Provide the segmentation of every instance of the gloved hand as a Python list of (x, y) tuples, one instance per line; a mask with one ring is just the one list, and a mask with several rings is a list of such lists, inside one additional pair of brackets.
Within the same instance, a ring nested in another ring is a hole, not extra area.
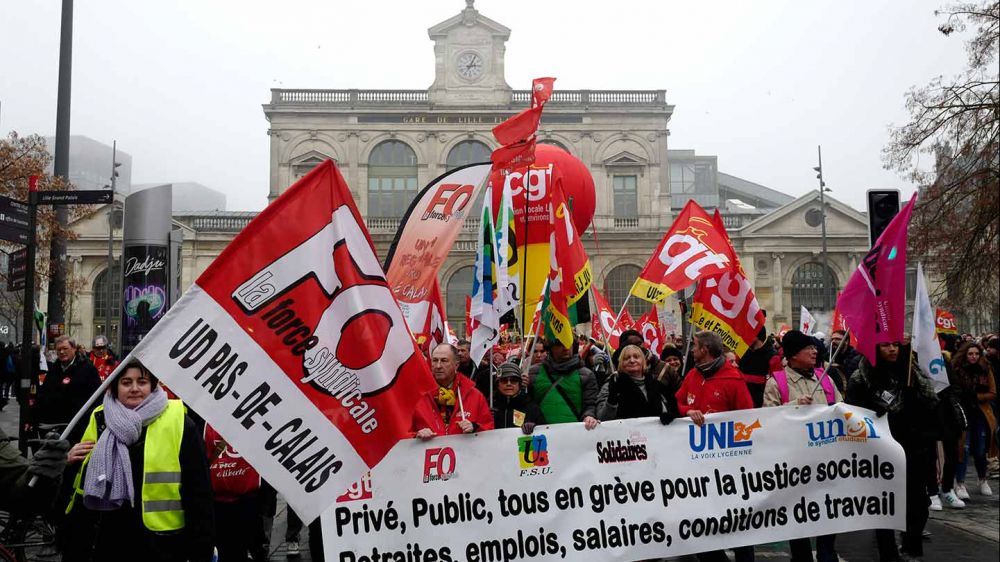
[(522, 431), (526, 436), (532, 434), (536, 423), (530, 422), (524, 422), (521, 427)]
[(58, 435), (51, 433), (43, 440), (37, 441), (42, 445), (30, 459), (27, 473), (33, 476), (55, 480), (61, 477), (67, 462), (67, 455), (70, 448), (69, 441), (62, 439), (58, 439)]
[(617, 406), (619, 403), (620, 395), (617, 382), (617, 377), (616, 377), (609, 380), (608, 385), (608, 395), (607, 402), (608, 404)]
[(664, 425), (668, 425), (675, 419), (674, 415), (668, 412), (664, 412), (660, 414), (660, 422)]

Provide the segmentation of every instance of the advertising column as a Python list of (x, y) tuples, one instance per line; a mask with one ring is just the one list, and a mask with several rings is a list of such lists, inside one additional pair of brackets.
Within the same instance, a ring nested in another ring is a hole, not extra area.
[(162, 185), (137, 192), (128, 196), (125, 201), (122, 261), (123, 289), (120, 345), (122, 356), (129, 353), (164, 315), (169, 305), (170, 282), (169, 253), (172, 201), (172, 185)]

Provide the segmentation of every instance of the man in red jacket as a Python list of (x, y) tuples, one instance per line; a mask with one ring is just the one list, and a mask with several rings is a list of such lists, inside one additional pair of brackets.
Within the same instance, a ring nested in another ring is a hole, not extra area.
[(704, 422), (704, 415), (711, 413), (753, 408), (753, 402), (742, 376), (737, 369), (725, 361), (725, 348), (719, 335), (712, 332), (703, 331), (695, 334), (692, 349), (695, 367), (689, 371), (676, 395), (680, 416), (689, 416), (695, 424), (701, 426)]
[[(694, 335), (692, 350), (695, 367), (688, 372), (676, 396), (680, 416), (688, 416), (698, 427), (704, 424), (706, 414), (753, 408), (753, 401), (743, 376), (737, 368), (725, 360), (725, 348), (719, 335), (713, 332), (701, 331)], [(725, 551), (702, 552), (697, 555), (699, 562), (715, 562), (728, 561)], [(753, 546), (735, 548), (736, 560), (753, 560)]]
[(438, 385), (437, 389), (429, 392), (420, 397), (415, 407), (412, 428), (416, 437), (427, 440), (437, 435), (468, 433), (493, 429), (494, 423), (492, 414), (485, 398), (470, 378), (457, 376), (458, 371), (459, 355), (457, 349), (450, 344), (442, 343), (435, 347), (431, 355), (431, 371)]

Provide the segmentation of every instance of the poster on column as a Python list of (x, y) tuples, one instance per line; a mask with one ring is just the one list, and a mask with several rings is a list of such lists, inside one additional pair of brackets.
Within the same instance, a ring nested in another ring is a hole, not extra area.
[(149, 332), (157, 321), (165, 314), (167, 307), (168, 275), (167, 271), (168, 249), (166, 245), (133, 245), (124, 247), (123, 265), (122, 334), (121, 344), (123, 356), (133, 349)]
[(887, 421), (868, 410), (842, 404), (831, 406), (782, 407), (707, 415), (703, 427), (681, 418), (666, 427), (653, 418), (606, 422), (589, 432), (580, 423), (536, 427), (530, 436), (513, 429), (431, 439), (400, 441), (387, 457), (324, 513), (322, 522), (327, 561), (370, 562), (385, 560), (485, 562), (580, 560), (642, 560), (870, 528), (903, 528), (905, 523), (905, 462), (902, 448), (890, 436)]

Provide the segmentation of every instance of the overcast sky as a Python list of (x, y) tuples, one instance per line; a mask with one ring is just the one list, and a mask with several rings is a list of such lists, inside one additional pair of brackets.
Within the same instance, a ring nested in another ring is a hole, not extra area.
[[(834, 197), (863, 211), (868, 188), (901, 188), (907, 198), (913, 187), (882, 167), (880, 156), (890, 124), (905, 121), (904, 92), (939, 75), (956, 75), (964, 65), (963, 36), (945, 37), (937, 31), (939, 1), (682, 1), (477, 0), (478, 11), (512, 29), (506, 55), (507, 82), (515, 89), (527, 89), (533, 76), (557, 76), (557, 89), (665, 89), (674, 108), (669, 146), (718, 156), (720, 170), (796, 196), (815, 188), (816, 144), (822, 144), (826, 182)], [(133, 156), (132, 183), (196, 181), (227, 194), (229, 210), (258, 210), (267, 203), (269, 157), (267, 127), (261, 106), (270, 100), (269, 88), (427, 88), (433, 80), (434, 57), (426, 29), (464, 9), (464, 0), (307, 1), (193, 0), (75, 2), (71, 131), (118, 147)], [(55, 134), (60, 8), (59, 0), (0, 1), (0, 132)]]

